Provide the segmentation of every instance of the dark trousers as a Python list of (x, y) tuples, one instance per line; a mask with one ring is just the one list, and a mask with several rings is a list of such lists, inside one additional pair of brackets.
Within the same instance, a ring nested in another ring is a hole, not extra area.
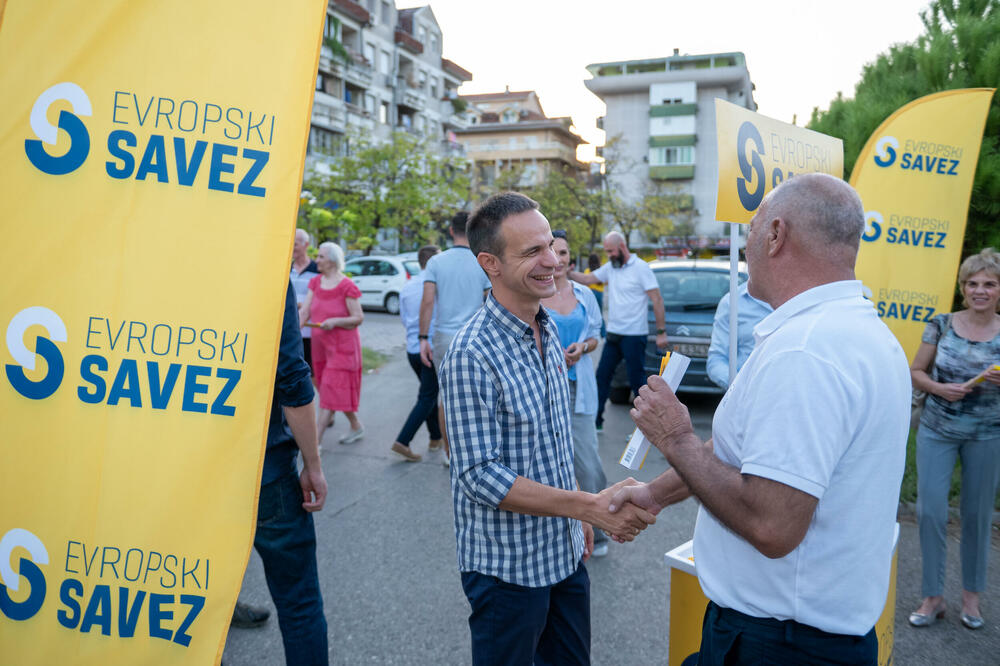
[(878, 657), (878, 644), (874, 627), (864, 636), (833, 634), (791, 620), (781, 621), (771, 618), (752, 617), (731, 609), (725, 609), (710, 601), (705, 614), (700, 652), (687, 658), (681, 666), (716, 666), (746, 664), (774, 665), (795, 664), (876, 666)]
[(630, 386), (635, 396), (646, 382), (646, 378), (643, 363), (647, 339), (646, 335), (626, 336), (608, 332), (596, 373), (596, 377), (598, 392), (598, 409), (596, 419), (598, 425), (603, 424), (603, 412), (610, 390), (611, 383), (616, 367), (624, 357)]
[(473, 572), (462, 572), (462, 584), (471, 607), (469, 623), (471, 633), (473, 666), (573, 665), (590, 663), (590, 579), (582, 562), (573, 574), (552, 586), (533, 588), (506, 583), (495, 577)]
[(316, 539), (312, 515), (302, 508), (303, 497), (297, 474), (293, 472), (261, 487), (258, 511), (258, 520), (254, 546), (262, 560), (268, 587), (277, 612), (284, 648), (286, 663), (298, 665), (325, 665), (329, 663), (326, 623), (318, 577), (316, 554)]
[(410, 365), (420, 381), (417, 400), (397, 438), (398, 442), (408, 446), (422, 423), (426, 423), (430, 439), (437, 440), (442, 438), (437, 411), (439, 389), (436, 369), (433, 365), (429, 367), (422, 363), (420, 355), (407, 353), (407, 357)]

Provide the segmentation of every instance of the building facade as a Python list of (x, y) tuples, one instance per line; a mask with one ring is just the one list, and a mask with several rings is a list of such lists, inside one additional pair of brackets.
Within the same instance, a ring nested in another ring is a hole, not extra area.
[(569, 171), (578, 175), (585, 172), (586, 166), (577, 159), (577, 147), (584, 141), (572, 131), (572, 119), (568, 117), (550, 118), (545, 115), (535, 91), (512, 92), (508, 89), (501, 93), (466, 95), (459, 98), (467, 104), (468, 126), (454, 130), (468, 158), (474, 165), (474, 180), (478, 186), (488, 188), (494, 183), (502, 171), (514, 168), (523, 170), (518, 186), (529, 187), (543, 183), (552, 170)]
[(587, 69), (593, 77), (584, 84), (606, 104), (606, 115), (598, 119), (598, 127), (605, 131), (607, 139), (604, 156), (615, 161), (615, 167), (608, 176), (609, 184), (619, 189), (626, 198), (636, 201), (655, 184), (668, 184), (673, 192), (691, 197), (693, 209), (690, 213), (696, 234), (710, 239), (724, 236), (723, 223), (714, 220), (718, 168), (714, 100), (719, 98), (755, 111), (752, 85), (743, 54), (739, 52), (681, 56), (676, 48), (672, 57), (590, 64)]
[(425, 139), (440, 151), (460, 154), (462, 149), (453, 132), (470, 124), (458, 99), (457, 87), (472, 78), (471, 73), (442, 56), (443, 36), (430, 6), (397, 10), (393, 0), (329, 0), (311, 120), (307, 165), (322, 168), (324, 156), (348, 150), (346, 142), (353, 130), (378, 139), (387, 139), (393, 131), (406, 131)]

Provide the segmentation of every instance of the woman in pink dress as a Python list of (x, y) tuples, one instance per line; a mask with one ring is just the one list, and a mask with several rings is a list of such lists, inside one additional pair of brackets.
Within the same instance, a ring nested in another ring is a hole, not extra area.
[(318, 248), (316, 262), (321, 274), (312, 278), (308, 284), (309, 292), (300, 309), (300, 317), (303, 323), (308, 322), (314, 327), (311, 350), (315, 377), (319, 390), (320, 404), (317, 425), (320, 438), (327, 427), (333, 426), (336, 411), (344, 412), (350, 424), (350, 431), (339, 439), (341, 444), (355, 442), (363, 437), (364, 429), (356, 414), (359, 405), (362, 370), (361, 348), (358, 327), (364, 319), (359, 300), (361, 293), (357, 286), (343, 274), (344, 258), (341, 248), (333, 242), (324, 242)]

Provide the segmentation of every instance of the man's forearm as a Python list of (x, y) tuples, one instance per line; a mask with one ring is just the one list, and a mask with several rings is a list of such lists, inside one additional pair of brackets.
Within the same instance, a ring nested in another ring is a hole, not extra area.
[(429, 300), (425, 298), (421, 301), (419, 313), (419, 334), (424, 336), (428, 335), (430, 324), (432, 318), (434, 305), (433, 300)]
[(536, 482), (519, 475), (498, 508), (501, 510), (543, 517), (562, 516), (579, 519), (586, 512), (585, 505), (586, 500), (590, 495), (576, 491), (564, 490)]
[(315, 413), (313, 401), (297, 407), (282, 407), (285, 417), (297, 445), (302, 455), (304, 465), (308, 468), (317, 468), (320, 464), (317, 433), (315, 419)]
[(568, 278), (581, 284), (590, 285), (599, 283), (601, 281), (592, 273), (583, 273), (575, 271), (570, 271), (568, 274)]
[(766, 557), (780, 557), (788, 553), (801, 542), (812, 516), (816, 500), (802, 492), (780, 483), (750, 475), (743, 475), (739, 469), (723, 462), (692, 433), (677, 437), (663, 452), (683, 483), (718, 520), (745, 539)]
[(665, 330), (665, 311), (662, 296), (657, 289), (654, 296), (650, 296), (651, 303), (653, 308), (656, 325), (657, 330)]
[(692, 496), (691, 491), (675, 469), (671, 468), (666, 471), (649, 483), (649, 488), (654, 500), (662, 509), (682, 501)]

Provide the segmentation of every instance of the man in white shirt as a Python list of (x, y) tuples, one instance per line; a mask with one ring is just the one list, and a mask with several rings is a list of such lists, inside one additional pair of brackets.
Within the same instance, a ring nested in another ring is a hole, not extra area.
[(569, 272), (569, 279), (587, 285), (602, 283), (607, 285), (608, 310), (607, 335), (596, 373), (598, 392), (598, 407), (596, 422), (598, 432), (603, 431), (603, 413), (615, 369), (623, 357), (632, 391), (635, 395), (645, 382), (643, 363), (648, 334), (647, 302), (652, 304), (656, 325), (656, 346), (663, 350), (667, 345), (663, 300), (655, 276), (647, 263), (629, 252), (624, 236), (620, 232), (612, 231), (604, 239), (604, 250), (610, 260), (592, 273)]
[(864, 295), (853, 271), (865, 216), (857, 193), (843, 181), (823, 174), (806, 174), (787, 180), (767, 196), (752, 221), (746, 248), (751, 293), (775, 309), (755, 327), (756, 346), (715, 413), (712, 439), (703, 443), (694, 435), (687, 412), (660, 377), (650, 377), (631, 414), (647, 438), (663, 452), (673, 468), (648, 484), (622, 490), (612, 504), (630, 500), (654, 512), (693, 494), (701, 502), (695, 532), (694, 554), (700, 583), (710, 601), (705, 617), (699, 664), (747, 663), (752, 654), (768, 654), (774, 663), (876, 664), (878, 649), (874, 626), (884, 607), (889, 583), (896, 512), (905, 456), (911, 390), (905, 354)]
[[(711, 340), (705, 369), (710, 379), (721, 388), (729, 388), (729, 372), (730, 340), (729, 326), (730, 304), (730, 295), (728, 291), (720, 300), (714, 317)], [(753, 328), (765, 317), (773, 311), (770, 305), (750, 295), (748, 291), (748, 283), (738, 285), (737, 294), (738, 325), (737, 330), (737, 355), (736, 372), (741, 369), (749, 357), (754, 347)]]

